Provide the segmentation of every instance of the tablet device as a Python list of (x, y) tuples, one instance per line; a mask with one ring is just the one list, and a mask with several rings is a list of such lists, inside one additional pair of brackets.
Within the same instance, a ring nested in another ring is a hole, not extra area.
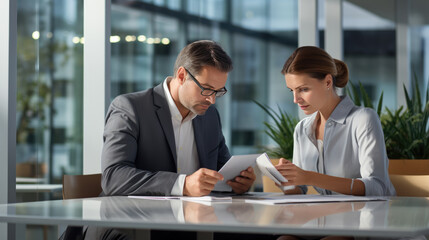
[[(266, 153), (264, 153), (257, 157), (256, 162), (259, 169), (260, 169), (263, 174), (267, 176), (276, 183), (280, 185), (281, 185), (282, 182), (288, 182), (288, 181), (274, 166)], [(296, 186), (282, 186), (281, 188), (283, 191), (291, 189), (292, 189)]]
[(218, 181), (213, 190), (214, 191), (232, 191), (232, 189), (226, 182), (233, 179), (238, 176), (239, 176), (241, 171), (246, 170), (249, 166), (254, 166), (256, 162), (256, 158), (261, 155), (259, 154), (251, 154), (247, 155), (236, 155), (231, 157), (219, 171), (219, 173), (223, 175), (224, 179), (225, 180), (219, 181)]

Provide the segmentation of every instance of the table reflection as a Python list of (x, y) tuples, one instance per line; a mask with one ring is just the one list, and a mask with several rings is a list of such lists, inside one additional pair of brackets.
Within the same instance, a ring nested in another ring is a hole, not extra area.
[(199, 223), (203, 222), (210, 223), (216, 223), (219, 221), (218, 218), (215, 213), (214, 207), (212, 206), (199, 203), (195, 202), (185, 201), (183, 203), (183, 208), (184, 218), (186, 222), (193, 223)]
[[(302, 225), (316, 219), (317, 220), (317, 225), (324, 224), (324, 225), (329, 224), (328, 220), (333, 220), (337, 221), (340, 216), (337, 214), (341, 213), (357, 211), (361, 209), (365, 206), (364, 202), (349, 202), (345, 203), (326, 203), (304, 204), (298, 204), (282, 206), (274, 217), (274, 221), (279, 224), (287, 224)], [(360, 217), (355, 214), (355, 219)], [(337, 215), (331, 218), (328, 217), (332, 215)]]
[(226, 231), (233, 232), (239, 229), (255, 233), (262, 233), (330, 235), (341, 234), (363, 236), (405, 237), (429, 233), (429, 198), (393, 198), (387, 201), (350, 202), (299, 204), (267, 205), (247, 203), (242, 199), (226, 203), (205, 203), (189, 202), (178, 200), (151, 200), (133, 199), (125, 197), (102, 197), (100, 198), (64, 200), (9, 204), (0, 204), (0, 219), (9, 223), (42, 224), (53, 225), (60, 224), (77, 226), (81, 224), (85, 225), (135, 229), (148, 229), (196, 231)]
[(177, 222), (175, 214), (173, 212), (172, 206), (170, 202), (179, 201), (181, 200), (172, 200), (168, 201), (158, 200), (145, 200), (129, 198), (108, 197), (102, 199), (100, 210), (100, 215), (102, 219), (120, 220), (127, 219), (140, 220), (156, 222), (170, 222), (172, 223)]
[(128, 198), (105, 198), (101, 200), (100, 215), (102, 219), (129, 219), (142, 220), (154, 222), (167, 222), (200, 223), (243, 223), (255, 221), (255, 213), (253, 204), (244, 203), (243, 201), (239, 202), (223, 203), (199, 202), (176, 200), (147, 200)]
[(269, 205), (244, 203), (244, 200), (234, 200), (228, 203), (204, 202), (196, 202), (177, 200), (147, 200), (118, 197), (101, 198), (100, 215), (102, 219), (117, 220), (145, 221), (155, 223), (183, 223), (229, 225), (238, 225), (247, 224), (262, 227), (297, 228), (331, 228), (371, 230), (381, 228), (410, 227), (414, 229), (427, 228), (429, 220), (429, 200), (424, 198), (415, 198), (397, 199), (390, 201), (348, 202), (313, 203)]

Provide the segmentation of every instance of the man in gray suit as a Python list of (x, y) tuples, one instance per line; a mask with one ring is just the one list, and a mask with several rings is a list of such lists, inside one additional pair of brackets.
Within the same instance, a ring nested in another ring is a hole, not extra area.
[[(104, 143), (102, 155), (102, 181), (103, 195), (175, 195), (202, 196), (210, 193), (217, 181), (224, 178), (217, 172), (230, 157), (221, 128), (220, 117), (214, 105), (216, 98), (223, 96), (227, 92), (225, 85), (229, 71), (232, 70), (232, 61), (219, 45), (212, 41), (197, 41), (188, 45), (181, 51), (176, 60), (173, 77), (167, 77), (163, 83), (153, 88), (143, 91), (119, 96), (111, 103), (105, 120)], [(62, 239), (132, 239), (133, 235), (126, 230), (92, 226), (83, 228), (79, 227), (71, 227), (63, 234)], [(255, 180), (254, 170), (250, 167), (229, 183), (235, 193), (243, 193), (248, 190)], [(159, 230), (151, 232), (151, 239), (184, 239), (191, 240), (196, 238), (196, 233), (180, 231), (173, 232)], [(249, 239), (253, 236), (233, 234), (215, 233), (215, 239)], [(174, 212), (180, 211), (180, 206), (176, 209), (172, 207), (168, 217), (175, 216)], [(102, 209), (101, 216), (108, 214)]]
[[(232, 70), (232, 62), (230, 58), (219, 45), (212, 41), (203, 40), (194, 42), (186, 46), (177, 57), (174, 68), (174, 76), (166, 78), (163, 83), (155, 87), (144, 91), (122, 95), (115, 98), (109, 108), (105, 121), (104, 144), (102, 155), (102, 181), (103, 195), (172, 195), (201, 196), (209, 194), (213, 189), (216, 182), (223, 179), (222, 175), (217, 172), (231, 156), (225, 142), (218, 112), (212, 104), (227, 92), (225, 86), (228, 76), (228, 72)], [(250, 167), (233, 180), (228, 182), (235, 193), (243, 193), (247, 191), (255, 180), (254, 170)]]

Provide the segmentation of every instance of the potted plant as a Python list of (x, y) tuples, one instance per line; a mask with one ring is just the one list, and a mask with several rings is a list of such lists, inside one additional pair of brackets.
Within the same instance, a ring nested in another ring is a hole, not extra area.
[[(293, 151), (293, 136), (295, 127), (299, 121), (298, 119), (290, 116), (283, 110), (278, 106), (278, 110), (277, 112), (269, 106), (262, 104), (256, 101), (254, 101), (268, 116), (271, 121), (264, 121), (263, 123), (266, 128), (265, 133), (275, 142), (277, 146), (273, 147), (262, 147), (262, 150), (266, 152), (270, 157), (271, 161), (274, 165), (278, 164), (280, 158), (285, 158), (292, 161)], [(276, 187), (275, 183), (266, 176), (262, 176), (263, 190), (265, 192), (281, 192), (280, 188)]]
[(277, 159), (282, 157), (292, 161), (293, 151), (293, 136), (295, 127), (299, 121), (298, 119), (290, 116), (283, 110), (278, 106), (278, 112), (266, 105), (264, 105), (256, 101), (254, 101), (268, 116), (273, 122), (265, 121), (263, 123), (267, 129), (264, 132), (278, 145), (275, 147), (262, 147), (265, 152), (272, 158), (277, 158)]
[(421, 97), (418, 83), (416, 79), (413, 88), (414, 95), (410, 97), (407, 90), (404, 85), (404, 91), (406, 99), (406, 109), (402, 106), (395, 111), (386, 108), (387, 114), (382, 116), (382, 123), (385, 139), (387, 152), (390, 160), (389, 171), (392, 174), (424, 175), (429, 174), (429, 92), (427, 88), (424, 102), (421, 101)]

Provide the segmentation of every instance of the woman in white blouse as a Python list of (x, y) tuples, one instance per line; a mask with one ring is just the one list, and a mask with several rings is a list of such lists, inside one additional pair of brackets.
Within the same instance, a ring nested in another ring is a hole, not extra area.
[(315, 47), (307, 46), (296, 49), (286, 62), (282, 70), (285, 77), (287, 87), (293, 94), (295, 103), (309, 116), (298, 123), (295, 129), (294, 142), (293, 163), (282, 158), (276, 167), (288, 181), (284, 186), (295, 185), (294, 189), (286, 191), (287, 194), (305, 194), (307, 190), (307, 185), (314, 186), (320, 194), (338, 194), (377, 196), (391, 196), (396, 194), (388, 174), (388, 162), (382, 129), (378, 115), (372, 109), (355, 106), (348, 96), (337, 96), (336, 88), (344, 88), (348, 81), (348, 69), (345, 63), (332, 57), (322, 49)]

